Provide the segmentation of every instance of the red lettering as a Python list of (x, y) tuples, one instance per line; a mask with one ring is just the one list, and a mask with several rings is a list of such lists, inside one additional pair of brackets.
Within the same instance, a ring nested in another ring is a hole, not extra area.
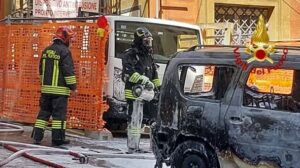
[(283, 52), (286, 56), (288, 54), (288, 50), (289, 49), (285, 48), (284, 47)]
[(247, 70), (248, 68), (248, 64), (244, 63), (243, 64), (243, 70)]
[(279, 69), (279, 64), (277, 64), (274, 68), (275, 70)]
[(287, 56), (287, 54), (283, 54), (282, 57), (283, 61), (285, 61)]
[(82, 5), (83, 10), (84, 9), (88, 9), (97, 10), (97, 3), (88, 2), (84, 2)]
[(59, 0), (57, 3), (57, 7), (61, 8), (62, 6), (62, 0)]
[(34, 2), (36, 6), (39, 5), (37, 6), (41, 6), (41, 0), (35, 0)]
[(278, 64), (279, 68), (280, 67), (284, 64), (283, 63), (281, 60)]
[(234, 49), (234, 53), (238, 53), (239, 55), (239, 52), (237, 52), (239, 49), (239, 47), (238, 47)]
[(240, 57), (240, 53), (238, 52), (239, 48), (238, 46), (237, 48), (236, 48), (233, 50), (235, 59), (235, 63), (240, 66), (243, 70), (246, 70), (248, 67), (248, 65), (242, 61), (242, 59)]
[(49, 3), (49, 0), (35, 0), (34, 2), (36, 6), (43, 6), (43, 4), (45, 4)]
[[(270, 73), (270, 68), (262, 68), (262, 74), (269, 73)], [(265, 73), (265, 71), (266, 71), (266, 72)]]
[(241, 59), (239, 57), (236, 59), (236, 63), (239, 65), (242, 65), (243, 64)]
[(260, 75), (262, 74), (262, 70), (257, 70), (257, 73), (255, 74)]

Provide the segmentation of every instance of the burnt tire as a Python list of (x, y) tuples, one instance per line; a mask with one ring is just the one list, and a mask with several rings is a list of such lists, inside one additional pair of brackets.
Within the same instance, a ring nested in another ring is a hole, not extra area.
[(201, 156), (194, 154), (188, 154), (184, 159), (182, 164), (181, 167), (184, 168), (207, 168), (205, 162), (201, 157)]
[(216, 154), (212, 151), (205, 147), (205, 145), (199, 142), (195, 141), (186, 141), (177, 146), (170, 159), (172, 168), (190, 168), (194, 167), (203, 168), (219, 168), (218, 158)]

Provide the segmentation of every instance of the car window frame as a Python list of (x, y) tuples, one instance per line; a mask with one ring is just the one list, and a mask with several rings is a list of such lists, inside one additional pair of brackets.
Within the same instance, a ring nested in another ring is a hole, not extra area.
[[(252, 69), (257, 68), (273, 68), (270, 66), (258, 64), (253, 64), (255, 65), (250, 65), (245, 73), (244, 77), (241, 77), (240, 81), (239, 82), (242, 88), (241, 89), (241, 94), (243, 94), (239, 97), (241, 97), (240, 106), (241, 108), (254, 109), (252, 108), (262, 110), (263, 113), (263, 110), (267, 110), (272, 112), (273, 113), (279, 113), (277, 112), (283, 113), (296, 114), (300, 114), (300, 110), (299, 112), (296, 112), (284, 110), (271, 109), (267, 108), (253, 107), (244, 105), (244, 95), (246, 87), (248, 87), (247, 84), (247, 82), (249, 78), (250, 74), (252, 70)], [(290, 66), (286, 65), (279, 68), (280, 69), (292, 70), (297, 71), (297, 70), (300, 71), (300, 68), (296, 66), (300, 64), (300, 63), (296, 62), (298, 63), (294, 63), (296, 64), (290, 63), (294, 66)], [(259, 93), (264, 94), (271, 94), (269, 93), (263, 92), (259, 92)], [(276, 94), (274, 95), (280, 95), (287, 96), (289, 95), (283, 94)], [(292, 89), (293, 91), (293, 87), (292, 85)]]
[[(234, 71), (234, 73), (232, 75), (232, 79), (228, 85), (223, 97), (224, 98), (218, 99), (212, 99), (200, 97), (193, 97), (185, 94), (184, 91), (184, 82), (182, 86), (181, 78), (182, 77), (178, 75), (180, 74), (177, 74), (179, 82), (180, 88), (180, 94), (187, 99), (191, 100), (200, 101), (205, 101), (214, 103), (218, 103), (222, 102), (227, 95), (229, 89), (232, 84), (233, 80), (234, 82), (233, 78), (235, 78), (234, 75), (237, 75), (238, 71), (237, 67), (234, 65), (219, 64), (207, 63), (209, 64), (201, 63), (179, 63), (181, 64), (177, 64), (176, 68), (178, 72), (180, 66), (206, 66), (225, 67), (229, 67), (233, 69)], [(212, 90), (214, 85), (214, 80), (213, 79)], [(215, 77), (215, 73), (214, 71), (214, 75)]]

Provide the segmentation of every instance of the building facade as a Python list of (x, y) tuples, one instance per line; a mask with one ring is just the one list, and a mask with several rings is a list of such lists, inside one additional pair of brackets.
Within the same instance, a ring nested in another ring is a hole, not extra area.
[[(242, 44), (248, 36), (251, 35), (254, 30), (259, 15), (263, 15), (267, 23), (271, 42), (272, 41), (300, 40), (300, 0), (184, 0), (186, 1), (178, 0), (161, 0), (160, 17), (166, 19), (172, 19), (192, 23), (215, 23), (228, 21), (234, 23), (234, 40), (242, 39)], [(215, 31), (216, 34), (221, 36), (222, 32)]]
[[(237, 44), (243, 44), (255, 29), (256, 23), (259, 15), (263, 15), (267, 23), (270, 40), (277, 41), (300, 40), (300, 0), (102, 0), (98, 2), (108, 2), (104, 4), (111, 4), (106, 8), (110, 9), (114, 8), (115, 10), (114, 14), (119, 14), (128, 16), (147, 17), (158, 17), (164, 19), (174, 20), (197, 24), (209, 23), (230, 22), (234, 24), (233, 41)], [(1, 19), (10, 14), (17, 11), (23, 13), (28, 9), (32, 9), (32, 7), (26, 8), (26, 5), (32, 5), (34, 1), (32, 0), (0, 0), (0, 19)], [(217, 36), (222, 36), (225, 32), (222, 30), (216, 30), (212, 33)], [(218, 43), (222, 43), (222, 38), (214, 40)], [(22, 14), (18, 16), (26, 16)], [(25, 4), (23, 6), (19, 4)]]

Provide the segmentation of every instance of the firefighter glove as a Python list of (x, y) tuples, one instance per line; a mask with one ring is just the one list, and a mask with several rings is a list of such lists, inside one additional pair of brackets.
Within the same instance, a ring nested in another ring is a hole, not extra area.
[(154, 89), (155, 86), (154, 85), (151, 81), (148, 81), (145, 85), (146, 88), (150, 90)]
[(145, 85), (146, 83), (150, 81), (149, 78), (143, 75), (142, 75), (139, 80), (141, 81), (141, 84)]

